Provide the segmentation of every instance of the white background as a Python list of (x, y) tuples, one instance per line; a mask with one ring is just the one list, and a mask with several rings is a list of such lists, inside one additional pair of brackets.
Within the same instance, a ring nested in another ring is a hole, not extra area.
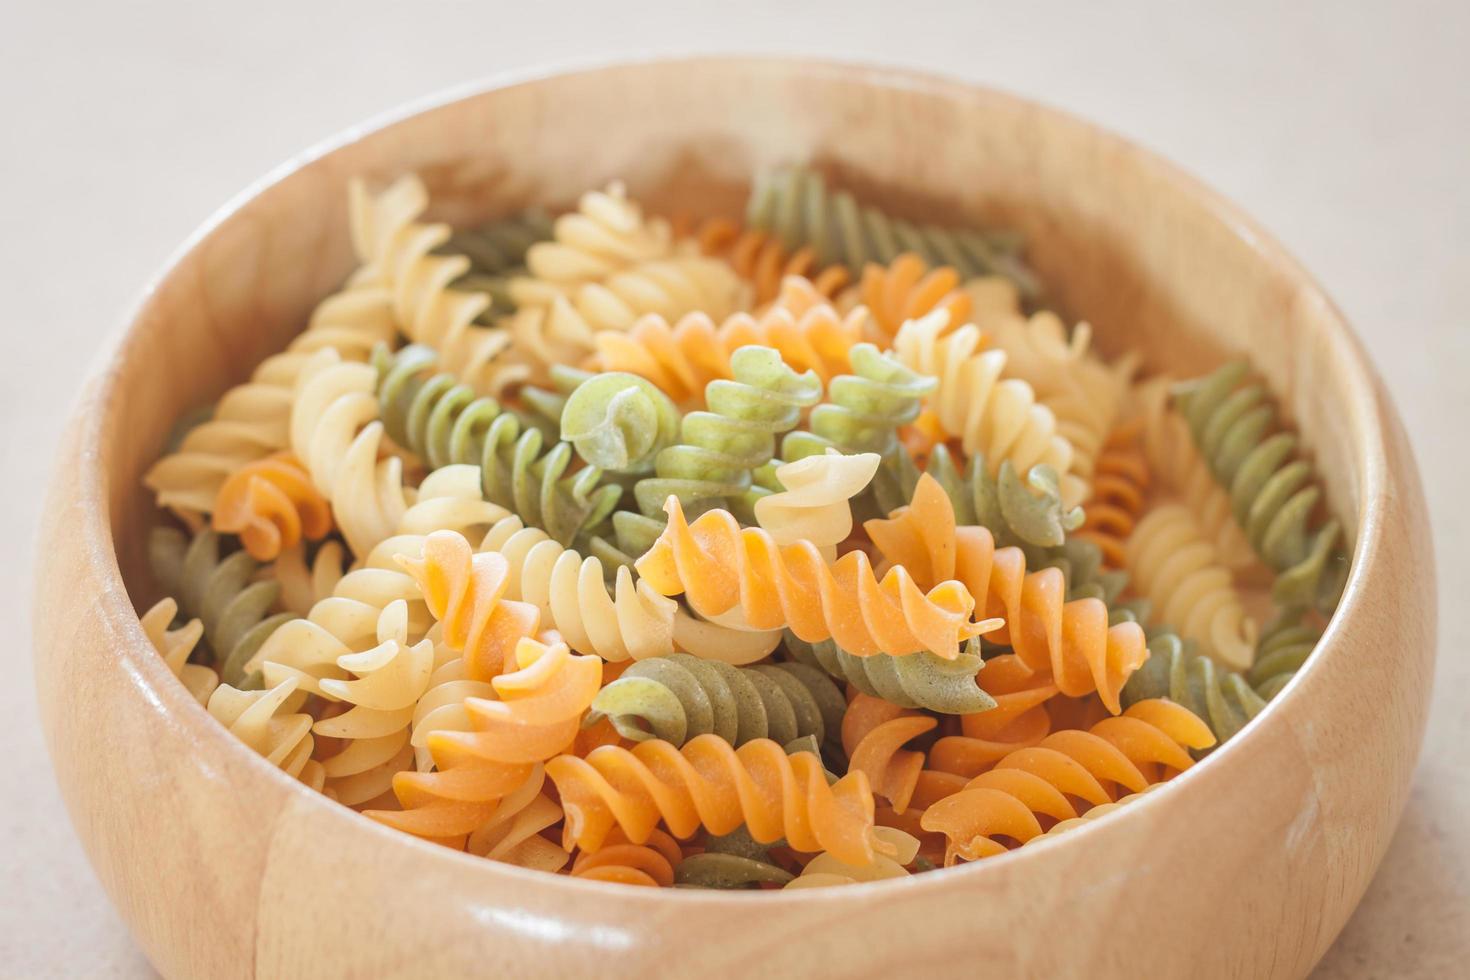
[(1448, 975), (1463, 970), (1470, 947), (1470, 765), (1467, 761), (1466, 567), (1466, 426), (1470, 384), (1470, 4), (1459, 2), (1126, 2), (776, 3), (589, 4), (188, 2), (38, 3), (0, 2), (0, 321), (2, 328), (0, 532), (7, 546), (0, 621), (19, 625), (0, 652), (0, 745), (5, 753), (0, 860), (0, 976), (145, 976), (149, 971), (85, 864), (56, 792), (35, 720), (27, 624), (34, 529), (47, 464), (69, 404), (124, 308), (182, 237), (245, 184), (318, 139), (393, 105), (469, 79), (558, 62), (692, 51), (776, 52), (866, 59), (924, 67), (1012, 90), (1082, 114), (1169, 156), (1251, 211), (1314, 271), (1359, 329), (1403, 411), (1423, 471), (1437, 528), (1441, 658), (1427, 746), (1407, 816), (1367, 898), (1318, 972), (1320, 977)]

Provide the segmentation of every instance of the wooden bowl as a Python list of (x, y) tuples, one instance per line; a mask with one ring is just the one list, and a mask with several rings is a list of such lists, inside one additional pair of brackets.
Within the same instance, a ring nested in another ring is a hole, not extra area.
[[(1435, 592), (1424, 502), (1406, 439), (1381, 384), (1340, 314), (1306, 273), (1248, 218), (1155, 156), (1069, 116), (1002, 94), (907, 72), (784, 60), (699, 59), (603, 68), (477, 90), (349, 133), (251, 188), (187, 243), (144, 297), (104, 372), (89, 387), (63, 450), (42, 535), (36, 622), (38, 686), (51, 753), (75, 825), (102, 882), (153, 963), (167, 976), (394, 975), (890, 975), (905, 968), (937, 975), (1283, 977), (1305, 975), (1334, 939), (1373, 874), (1404, 804), (1425, 718), (1434, 651)], [(830, 891), (757, 894), (643, 890), (537, 874), (453, 852), (391, 831), (308, 790), (238, 744), (194, 703), (147, 644), (134, 612), (155, 597), (142, 558), (152, 502), (138, 482), (180, 412), (210, 399), (283, 344), (351, 266), (344, 205), (347, 179), (421, 172), (446, 220), (480, 219), (529, 201), (571, 202), (580, 191), (619, 176), (653, 207), (736, 213), (753, 171), (813, 159), (850, 187), (917, 218), (987, 221), (1022, 230), (1054, 306), (1092, 323), (1106, 349), (1142, 348), (1152, 367), (1203, 371), (1228, 354), (1250, 353), (1305, 433), (1355, 541), (1352, 577), (1339, 610), (1307, 669), (1231, 744), (1145, 800), (1057, 840), (949, 871)]]

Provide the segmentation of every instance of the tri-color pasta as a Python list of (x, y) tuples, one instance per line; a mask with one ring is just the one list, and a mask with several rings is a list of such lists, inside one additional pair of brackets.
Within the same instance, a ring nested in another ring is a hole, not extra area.
[(1086, 826), (1187, 769), (1238, 733), (1302, 671), (1328, 622), (1347, 571), (1346, 539), (1295, 435), (1243, 362), (1184, 385), (1161, 373), (1135, 381), (1144, 357), (1101, 358), (1091, 328), (1047, 311), (1016, 234), (907, 221), (835, 187), (813, 170), (792, 167), (759, 177), (745, 218), (684, 214), (666, 221), (613, 181), (560, 214), (535, 208), (462, 229), (431, 221), (428, 188), (412, 174), (378, 190), (352, 182), (347, 233), (361, 266), (315, 310), (300, 336), (199, 417), (144, 477), (162, 512), (147, 547), (159, 598), (139, 619), (142, 632), (194, 703), (283, 773), (389, 827), (487, 859), (600, 883), (762, 890), (877, 882), (989, 856)]

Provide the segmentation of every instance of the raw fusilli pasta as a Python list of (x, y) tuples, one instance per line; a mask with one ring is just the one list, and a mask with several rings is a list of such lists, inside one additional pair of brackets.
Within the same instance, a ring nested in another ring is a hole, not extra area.
[(980, 329), (968, 324), (946, 334), (949, 318), (942, 310), (904, 324), (893, 344), (898, 360), (911, 370), (938, 380), (931, 401), (943, 430), (960, 440), (967, 454), (983, 453), (989, 465), (996, 469), (1007, 459), (1023, 474), (1039, 463), (1049, 465), (1060, 475), (1063, 502), (1070, 507), (1087, 497), (1087, 483), (1071, 472), (1074, 451), (1058, 430), (1054, 414), (1038, 402), (1030, 385), (1017, 378), (1001, 378), (1008, 356), (1001, 350), (983, 350)]
[(1204, 536), (1189, 510), (1179, 503), (1166, 503), (1151, 510), (1136, 527), (1125, 548), (1126, 563), (1135, 589), (1154, 606), (1159, 619), (1176, 627), (1183, 637), (1197, 641), (1204, 654), (1231, 668), (1242, 669), (1251, 664), (1259, 627), (1246, 611), (1228, 570), (1217, 563), (1215, 548)]
[(967, 590), (956, 581), (934, 582), (927, 593), (917, 586), (905, 567), (895, 567), (879, 580), (865, 554), (854, 550), (829, 566), (815, 546), (805, 541), (780, 548), (764, 530), (742, 527), (728, 511), (711, 510), (689, 525), (676, 498), (669, 498), (669, 526), (637, 564), (638, 571), (661, 595), (683, 594), (692, 608), (707, 618), (719, 617), (738, 607), (746, 624), (755, 629), (787, 628), (808, 643), (832, 639), (854, 656), (901, 655), (927, 650), (952, 661), (959, 654), (959, 643), (996, 625), (969, 621), (975, 603)]
[(794, 661), (817, 667), (838, 680), (845, 681), (864, 694), (883, 699), (902, 708), (920, 708), (944, 714), (969, 714), (987, 711), (995, 706), (995, 701), (976, 682), (984, 662), (978, 653), (968, 651), (949, 661), (926, 651), (900, 657), (856, 657), (843, 650), (830, 640), (808, 644), (788, 632), (785, 640), (786, 649)]
[(169, 628), (178, 611), (177, 603), (170, 597), (161, 600), (140, 617), (142, 627), (150, 642), (173, 674), (178, 678), (189, 692), (201, 705), (205, 705), (220, 681), (216, 672), (208, 667), (189, 662), (190, 655), (203, 635), (203, 625), (197, 618), (176, 629)]
[(949, 498), (933, 479), (922, 477), (912, 504), (889, 519), (869, 521), (865, 528), (893, 567), (907, 569), (916, 582), (930, 586), (957, 579), (981, 609), (1005, 617), (1004, 636), (996, 635), (997, 642), (1009, 642), (1030, 670), (1051, 674), (1061, 692), (1073, 697), (1097, 691), (1112, 712), (1120, 711), (1119, 694), (1128, 677), (1147, 657), (1143, 634), (1135, 622), (1109, 626), (1106, 606), (1097, 599), (1064, 600), (1064, 578), (1056, 568), (1027, 573), (1025, 555), (1017, 548), (996, 548), (990, 531), (980, 527), (956, 527)]
[(1177, 398), (1197, 444), (1219, 482), (1229, 490), (1234, 516), (1261, 559), (1278, 573), (1272, 593), (1282, 606), (1311, 606), (1329, 613), (1336, 605), (1346, 579), (1347, 559), (1341, 548), (1342, 528), (1335, 519), (1317, 520), (1315, 511), (1324, 493), (1309, 464), (1298, 456), (1298, 437), (1287, 431), (1269, 432), (1279, 427), (1278, 412), (1263, 384), (1243, 383), (1250, 368), (1245, 362), (1234, 362), (1180, 389)]
[(847, 702), (826, 675), (800, 664), (759, 665), (741, 668), (684, 654), (676, 654), (637, 662), (601, 690), (592, 703), (592, 719), (606, 715), (622, 737), (635, 741), (657, 738), (677, 746), (696, 736), (712, 733), (736, 747), (756, 739), (770, 739), (782, 745), (811, 734), (819, 743), (838, 730)]

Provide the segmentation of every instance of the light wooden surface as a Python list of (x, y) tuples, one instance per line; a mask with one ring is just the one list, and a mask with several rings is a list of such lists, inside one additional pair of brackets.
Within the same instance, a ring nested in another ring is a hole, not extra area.
[[(1377, 129), (1416, 148), (1389, 153), (1355, 131), (1353, 141), (1335, 143), (1322, 137), (1335, 133), (1319, 118), (1304, 124), (1300, 117), (1250, 131), (1251, 137), (1227, 141), (1224, 137), (1255, 122), (1242, 111), (1240, 121), (1224, 109), (1193, 157), (1163, 146), (1214, 182), (1223, 183), (1273, 230), (1283, 231), (1282, 223), (1250, 199), (1252, 187), (1267, 193), (1302, 236), (1323, 248), (1325, 260), (1347, 253), (1340, 285), (1323, 264), (1287, 232), (1288, 244), (1304, 252), (1307, 261), (1346, 305), (1400, 393), (1430, 479), (1431, 496), (1438, 495), (1448, 505), (1455, 476), (1463, 476), (1463, 463), (1450, 461), (1451, 440), (1461, 441), (1443, 417), (1458, 409), (1457, 417), (1464, 418), (1465, 391), (1452, 380), (1463, 370), (1464, 341), (1448, 331), (1459, 284), (1449, 282), (1444, 270), (1464, 265), (1466, 242), (1450, 232), (1457, 227), (1463, 230), (1466, 201), (1461, 183), (1450, 177), (1458, 171), (1434, 154), (1452, 154), (1464, 159), (1464, 148), (1433, 141), (1463, 139), (1423, 105), (1403, 98), (1410, 91), (1386, 69), (1362, 90), (1349, 90), (1319, 106), (1323, 115), (1352, 109), (1356, 119), (1383, 119)], [(178, 212), (178, 189), (192, 189), (199, 163), (174, 156), (166, 166), (179, 166), (181, 174), (165, 173), (174, 179), (156, 179), (152, 195), (131, 194), (123, 200), (92, 200), (97, 187), (120, 188), (123, 184), (95, 183), (77, 178), (61, 183), (60, 174), (90, 174), (98, 167), (94, 156), (82, 167), (78, 161), (52, 160), (57, 173), (42, 169), (24, 172), (43, 189), (66, 186), (68, 193), (22, 195), (39, 241), (6, 240), (6, 249), (15, 248), (18, 257), (6, 266), (29, 270), (27, 262), (52, 247), (75, 253), (81, 244), (108, 235), (114, 244), (110, 251), (82, 248), (90, 256), (108, 256), (98, 280), (114, 290), (110, 307), (78, 288), (76, 273), (58, 264), (50, 275), (21, 275), (22, 321), (51, 326), (72, 343), (70, 346), (20, 344), (22, 359), (17, 367), (48, 366), (51, 372), (20, 371), (6, 398), (14, 397), (6, 423), (22, 422), (21, 438), (5, 440), (6, 452), (35, 453), (48, 444), (56, 431), (56, 412), (41, 409), (53, 398), (47, 387), (72, 384), (80, 372), (73, 351), (96, 342), (98, 328), (86, 318), (56, 314), (59, 308), (84, 310), (92, 317), (105, 317), (147, 269), (184, 232), (189, 215), (180, 215), (177, 227), (158, 229), (157, 215)], [(1452, 944), (1464, 934), (1464, 837), (1452, 836), (1463, 823), (1456, 815), (1464, 811), (1463, 766), (1459, 783), (1450, 753), (1427, 759), (1427, 772), (1444, 775), (1420, 781), (1418, 802), (1412, 807), (1386, 871), (1324, 969), (1354, 976), (1354, 967), (1398, 974), (1455, 962), (1462, 950)], [(0, 937), (16, 953), (1, 970), (14, 966), (18, 975), (37, 975), (49, 967), (59, 972), (104, 972), (111, 963), (122, 969), (137, 967), (137, 961), (118, 957), (122, 944), (74, 852), (65, 851), (69, 832), (61, 820), (42, 764), (30, 766), (13, 785), (23, 786), (23, 806), (12, 811), (24, 816), (16, 846), (6, 859), (20, 858), (25, 870), (26, 900), (4, 903), (5, 928)], [(1108, 123), (1107, 105), (1099, 107), (1081, 94), (1083, 85), (1096, 85), (1096, 74), (1090, 76), (1064, 57), (1038, 74), (1036, 66), (997, 45), (983, 74), (1018, 88), (1025, 88), (1086, 111)], [(1383, 67), (1384, 33), (1371, 24), (1332, 26), (1319, 54), (1324, 58), (1341, 57), (1344, 77), (1351, 79), (1354, 71)], [(227, 176), (196, 190), (193, 217), (224, 195), (219, 192), (241, 183), (260, 168), (258, 160), (237, 174), (233, 168), (241, 166), (239, 159), (208, 162)], [(1445, 530), (1439, 548), (1445, 574), (1445, 595), (1454, 595), (1462, 520), (1446, 508), (1438, 515)], [(1322, 142), (1341, 151), (1356, 150), (1369, 160), (1350, 163), (1352, 152), (1306, 157), (1290, 154), (1264, 156), (1257, 147), (1235, 145), (1298, 139), (1304, 146)], [(56, 220), (76, 207), (76, 213), (120, 215), (134, 220), (122, 233), (92, 228), (92, 238), (79, 236), (76, 223)], [(1453, 34), (1442, 21), (1418, 37), (1419, 50), (1404, 51), (1404, 67), (1431, 72), (1434, 60), (1421, 49)], [(445, 67), (424, 51), (412, 72), (392, 77), (403, 87), (399, 94), (432, 85), (453, 75), (427, 77), (428, 65), (443, 73)], [(310, 119), (290, 143), (272, 149), (271, 158), (304, 143), (342, 120), (329, 114)], [(1404, 231), (1390, 238), (1381, 230), (1413, 227), (1405, 224), (1416, 203), (1421, 217), (1438, 216), (1443, 223), (1423, 225), (1422, 242)], [(377, 98), (366, 104), (353, 103), (358, 94), (339, 91), (340, 100), (354, 107), (343, 119), (397, 100), (398, 94), (376, 90)], [(34, 758), (34, 722), (24, 710), (6, 710), (6, 723), (27, 737)], [(857, 39), (850, 50), (876, 51), (879, 43), (893, 44), (891, 31)], [(479, 63), (479, 49), (453, 46), (462, 43), (452, 32), (441, 37), (466, 58), (475, 50), (475, 61), (456, 62), (460, 75), (468, 73), (461, 66)], [(153, 149), (131, 147), (138, 160), (125, 159), (123, 166), (159, 165)], [(114, 142), (130, 132), (121, 121), (97, 115), (104, 133), (111, 132)], [(1369, 37), (1375, 58), (1356, 57), (1371, 49), (1352, 49), (1349, 27)], [(1437, 730), (1455, 735), (1454, 725), (1464, 726), (1463, 714), (1438, 715)], [(1083, 53), (1079, 39), (1067, 49), (1067, 34), (1049, 35), (1047, 41), (1073, 56)], [(956, 69), (970, 60), (957, 40), (945, 39)], [(158, 243), (152, 256), (133, 256), (129, 243), (144, 239)], [(1446, 649), (1456, 649), (1464, 627), (1446, 621)], [(1058, 69), (1072, 83), (1073, 100), (1066, 89), (1048, 90)], [(31, 503), (6, 517), (23, 527), (31, 517)], [(1216, 91), (1222, 106), (1243, 108), (1236, 96)], [(1134, 124), (1134, 132), (1149, 137), (1150, 142), (1163, 143), (1149, 126)], [(295, 75), (296, 86), (311, 78), (314, 85), (319, 66)], [(1213, 166), (1241, 179), (1238, 187), (1210, 172)], [(151, 81), (156, 68), (133, 66), (137, 77)], [(88, 29), (115, 41), (106, 24), (88, 24)], [(1295, 196), (1283, 194), (1276, 185), (1290, 179)], [(1347, 188), (1340, 197), (1327, 196), (1323, 186)], [(1350, 221), (1343, 223), (1343, 200), (1352, 201)], [(1406, 336), (1424, 336), (1421, 345), (1400, 343)], [(1357, 173), (1363, 183), (1348, 184), (1344, 172)], [(347, 28), (349, 36), (363, 38), (366, 28)], [(1385, 195), (1382, 189), (1394, 177), (1394, 193)], [(1270, 168), (1250, 180), (1255, 165)], [(264, 122), (255, 137), (276, 128)], [(1463, 104), (1447, 118), (1463, 118)], [(1351, 260), (1357, 245), (1365, 250), (1358, 260)], [(1177, 74), (1182, 78), (1188, 60), (1180, 61)], [(9, 460), (14, 471), (24, 471), (18, 460)], [(1248, 92), (1262, 82), (1242, 82)], [(1464, 666), (1444, 664), (1444, 674)], [(1115, 81), (1113, 92), (1131, 91)], [(1325, 236), (1318, 225), (1338, 232)], [(185, 104), (198, 96), (180, 95)], [(1083, 25), (1062, 25), (1081, 32)], [(101, 928), (81, 925), (101, 921)], [(1167, 107), (1157, 109), (1168, 119)]]

